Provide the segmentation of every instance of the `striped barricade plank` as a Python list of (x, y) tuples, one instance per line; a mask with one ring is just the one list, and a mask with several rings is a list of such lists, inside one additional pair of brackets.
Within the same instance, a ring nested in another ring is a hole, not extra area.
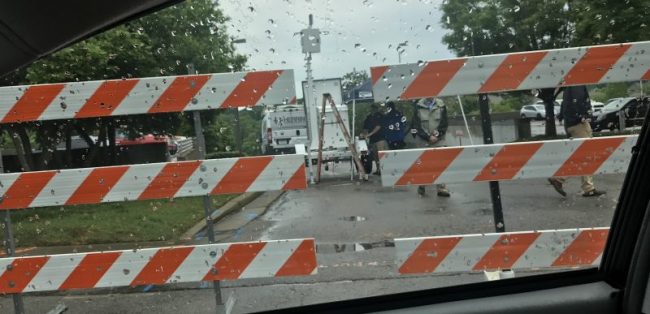
[(487, 270), (565, 268), (595, 266), (599, 265), (606, 242), (609, 228), (590, 228), (588, 229), (575, 229), (500, 233), (429, 237), (421, 238), (404, 238), (395, 240), (397, 265), (400, 274), (437, 273), (471, 272)]
[(0, 293), (20, 293), (42, 291), (60, 291), (64, 290), (149, 285), (159, 285), (173, 283), (289, 276), (303, 276), (316, 274), (317, 268), (314, 239), (294, 239), (271, 241), (216, 244), (154, 248), (135, 250), (112, 251), (9, 258), (0, 258)]
[(631, 156), (631, 151), (637, 140), (638, 136), (614, 136), (585, 139), (574, 139), (488, 145), (388, 151), (380, 151), (382, 186), (430, 185), (437, 183), (457, 183), (487, 181), (498, 181), (537, 178), (546, 178), (554, 176), (576, 176), (626, 172)]
[(46, 171), (0, 174), (0, 210), (62, 205), (92, 204), (96, 203), (169, 198), (189, 196), (226, 194), (261, 191), (306, 189), (306, 182), (304, 156), (300, 155), (267, 156), (160, 163)]
[(295, 101), (295, 92), (293, 70), (274, 70), (268, 71), (159, 77), (131, 79), (63, 83), (21, 86), (0, 87), (0, 123), (9, 123), (45, 120), (68, 119), (187, 111), (290, 103)]
[(650, 80), (650, 41), (642, 42), (514, 53), (481, 56), (396, 65), (371, 67), (371, 75), (375, 100), (414, 99), (428, 97), (464, 95), (567, 86)]

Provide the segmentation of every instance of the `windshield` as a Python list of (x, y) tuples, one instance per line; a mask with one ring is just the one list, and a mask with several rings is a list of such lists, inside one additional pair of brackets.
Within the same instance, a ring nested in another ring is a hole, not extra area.
[[(639, 84), (648, 63), (636, 61), (649, 46), (635, 44), (586, 52), (593, 45), (636, 42), (650, 38), (644, 14), (615, 3), (583, 1), (422, 1), (188, 0), (116, 27), (48, 56), (2, 79), (0, 111), (2, 166), (0, 208), (10, 214), (17, 255), (41, 257), (14, 267), (33, 277), (18, 282), (11, 275), (0, 277), (0, 293), (22, 293), (29, 311), (47, 312), (61, 301), (77, 312), (212, 312), (217, 298), (237, 314), (493, 280), (598, 267), (642, 117), (592, 120), (588, 100), (607, 102), (602, 111), (617, 110), (632, 98), (648, 93), (648, 84)], [(557, 87), (572, 99), (548, 114), (542, 100), (558, 98)], [(14, 306), (7, 297), (1, 308)]]

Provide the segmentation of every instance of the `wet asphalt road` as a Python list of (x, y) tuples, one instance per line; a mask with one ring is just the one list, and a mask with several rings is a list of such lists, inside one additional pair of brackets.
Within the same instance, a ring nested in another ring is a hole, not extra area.
[[(383, 188), (378, 177), (372, 177), (370, 183), (351, 182), (345, 174), (337, 176), (328, 172), (323, 183), (311, 187), (305, 191), (289, 191), (279, 198), (265, 211), (249, 208), (222, 222), (227, 228), (217, 234), (221, 242), (228, 242), (313, 237), (317, 240), (318, 274), (310, 277), (274, 279), (252, 279), (224, 283), (224, 296), (233, 295), (236, 301), (233, 312), (241, 313), (307, 304), (445, 286), (485, 280), (482, 274), (459, 274), (428, 276), (398, 276), (393, 263), (395, 249), (391, 246), (392, 238), (494, 232), (490, 197), (487, 183), (456, 184), (448, 186), (452, 194), (451, 198), (438, 198), (431, 187), (426, 197), (418, 197), (414, 187)], [(570, 179), (566, 187), (569, 197), (560, 197), (543, 179), (502, 182), (501, 188), (506, 230), (513, 231), (609, 226), (623, 179), (623, 175), (603, 175), (595, 178), (596, 186), (609, 192), (601, 198), (583, 198), (579, 193), (580, 178)], [(212, 290), (198, 284), (179, 285), (177, 291), (160, 291), (155, 288), (146, 293), (85, 295), (78, 293), (33, 297), (27, 297), (25, 301), (29, 313), (44, 313), (62, 301), (69, 307), (68, 313), (153, 313), (214, 313), (214, 296)], [(0, 304), (0, 313), (11, 313), (11, 301), (5, 297)], [(339, 174), (350, 168), (342, 163), (331, 170)], [(520, 272), (517, 276), (528, 275)]]

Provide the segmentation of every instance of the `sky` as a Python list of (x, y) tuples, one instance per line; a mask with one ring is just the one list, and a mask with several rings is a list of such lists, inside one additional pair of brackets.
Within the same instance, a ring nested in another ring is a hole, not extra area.
[(300, 45), (300, 36), (295, 34), (308, 26), (308, 14), (314, 14), (314, 27), (319, 29), (324, 33), (321, 37), (321, 53), (313, 55), (312, 65), (313, 73), (315, 79), (340, 77), (354, 69), (369, 71), (370, 66), (398, 64), (398, 55), (396, 48), (399, 43), (408, 42), (401, 57), (402, 63), (415, 63), (419, 60), (425, 61), (450, 58), (455, 57), (442, 42), (442, 38), (446, 31), (441, 25), (440, 0), (218, 0), (219, 6), (231, 20), (226, 24), (228, 33), (235, 39), (245, 39), (246, 43), (236, 44), (237, 51), (248, 56), (247, 70), (293, 69), (296, 80), (296, 90), (298, 97), (302, 97), (300, 82), (306, 79), (305, 58)]

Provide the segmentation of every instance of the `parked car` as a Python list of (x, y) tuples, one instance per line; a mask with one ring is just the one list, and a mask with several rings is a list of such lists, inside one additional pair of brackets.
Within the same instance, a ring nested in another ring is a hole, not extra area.
[(602, 108), (601, 112), (594, 116), (591, 124), (593, 131), (599, 131), (607, 129), (612, 130), (621, 130), (619, 113), (622, 112), (625, 118), (625, 127), (636, 126), (641, 126), (650, 105), (650, 98), (648, 97), (639, 98), (631, 97), (625, 98), (617, 98), (609, 100), (606, 105)]
[(546, 115), (545, 105), (541, 104), (533, 104), (531, 105), (527, 105), (522, 107), (520, 111), (521, 118), (524, 119), (535, 119), (540, 120), (545, 119)]

